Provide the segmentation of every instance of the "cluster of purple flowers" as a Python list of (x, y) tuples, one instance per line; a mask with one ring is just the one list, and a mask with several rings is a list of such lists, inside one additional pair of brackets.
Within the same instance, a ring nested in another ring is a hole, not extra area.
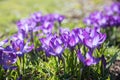
[[(59, 25), (56, 27), (59, 27), (64, 18), (64, 16), (56, 14), (41, 15), (43, 14), (41, 12), (37, 12), (33, 14), (29, 17), (31, 18), (24, 19), (17, 22), (18, 32), (12, 36), (10, 38), (0, 42), (0, 64), (5, 70), (10, 69), (14, 69), (17, 67), (14, 64), (16, 63), (17, 59), (23, 57), (24, 55), (24, 54), (28, 53), (33, 50), (34, 46), (32, 42), (31, 41), (31, 37), (33, 38), (34, 35), (32, 34), (35, 32), (41, 32), (45, 34), (51, 34), (56, 23), (57, 24)], [(62, 49), (60, 45), (61, 45), (60, 40), (55, 38), (58, 36), (54, 37), (52, 41), (51, 42), (51, 47), (49, 49), (49, 53), (55, 55), (60, 54), (62, 50), (59, 49)], [(45, 42), (44, 42), (44, 38), (42, 41), (45, 43), (44, 45), (47, 45), (47, 42), (49, 41)], [(58, 45), (60, 46), (55, 46)], [(55, 54), (56, 53), (58, 54)]]
[(15, 64), (17, 60), (17, 58), (24, 56), (24, 54), (29, 52), (35, 47), (33, 45), (29, 46), (28, 44), (30, 43), (26, 42), (26, 44), (24, 40), (20, 40), (19, 37), (17, 40), (15, 37), (15, 41), (13, 37), (13, 39), (1, 41), (0, 44), (0, 65), (4, 67), (3, 68), (6, 70), (7, 69), (15, 69), (15, 66), (13, 66), (14, 62)]
[(52, 56), (57, 56), (61, 55), (61, 52), (62, 54), (64, 49), (62, 40), (56, 35), (51, 35), (53, 34), (49, 35), (45, 38), (41, 38), (40, 41), (42, 44), (43, 51), (44, 49), (47, 56), (54, 55)]
[(93, 29), (86, 27), (88, 28), (82, 29), (84, 28), (76, 28), (71, 31), (68, 29), (62, 29), (61, 27), (60, 32), (57, 36), (57, 34), (52, 35), (54, 34), (51, 34), (44, 38), (41, 38), (40, 41), (42, 45), (42, 48), (45, 52), (47, 56), (59, 56), (57, 57), (61, 56), (66, 48), (71, 49), (72, 49), (72, 50), (76, 48), (76, 46), (83, 45), (87, 47), (88, 49), (88, 54), (87, 52), (85, 58), (79, 49), (77, 49), (77, 55), (80, 61), (84, 63), (84, 65), (91, 66), (89, 65), (97, 64), (100, 60), (102, 58), (95, 58), (93, 55), (93, 53), (94, 49), (98, 48), (105, 40), (106, 38), (106, 34), (101, 33), (99, 28), (95, 28)]
[[(102, 33), (101, 33), (99, 28), (95, 28), (93, 29), (86, 27), (88, 28), (76, 28), (70, 31), (69, 29), (65, 29), (61, 28), (61, 24), (65, 17), (61, 15), (55, 14), (42, 15), (42, 13), (38, 12), (31, 15), (30, 18), (24, 19), (17, 22), (18, 32), (12, 36), (8, 39), (0, 42), (0, 65), (2, 65), (4, 69), (10, 69), (15, 68), (14, 64), (16, 63), (17, 59), (23, 57), (24, 55), (24, 54), (28, 53), (33, 50), (34, 46), (34, 41), (31, 42), (31, 37), (33, 40), (35, 36), (37, 37), (36, 35), (32, 35), (35, 34), (37, 31), (37, 34), (44, 34), (39, 40), (41, 44), (42, 49), (46, 54), (46, 56), (53, 56), (62, 57), (62, 55), (64, 52), (64, 51), (66, 48), (71, 49), (75, 49), (76, 46), (81, 45), (86, 46), (88, 49), (88, 54), (87, 52), (85, 57), (84, 57), (79, 48), (77, 51), (77, 55), (80, 61), (84, 63), (84, 65), (91, 66), (89, 65), (97, 64), (100, 60), (102, 58), (95, 58), (93, 55), (93, 53), (94, 49), (98, 48), (105, 40), (106, 39), (106, 35)], [(59, 33), (53, 31), (56, 26), (57, 24), (57, 28), (59, 31)]]
[(107, 7), (109, 6), (105, 7), (106, 8), (102, 11), (97, 11), (92, 13), (87, 17), (84, 19), (84, 23), (88, 26), (96, 27), (100, 27), (104, 28), (108, 27), (112, 27), (116, 26), (116, 27), (120, 26), (120, 2), (117, 2), (113, 3), (111, 6)]
[(63, 21), (65, 17), (61, 15), (55, 14), (42, 15), (42, 13), (41, 12), (37, 12), (33, 14), (29, 17), (31, 18), (24, 19), (17, 22), (17, 25), (20, 32), (24, 32), (24, 34), (28, 34), (30, 32), (42, 31), (44, 34), (48, 34), (52, 33), (53, 30), (56, 22), (57, 24), (58, 22), (59, 26), (56, 27), (59, 27), (62, 21)]

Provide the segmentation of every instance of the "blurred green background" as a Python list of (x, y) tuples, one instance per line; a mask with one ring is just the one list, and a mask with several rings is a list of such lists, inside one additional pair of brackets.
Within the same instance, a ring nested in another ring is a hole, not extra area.
[(4, 33), (15, 32), (17, 29), (16, 25), (16, 21), (18, 21), (20, 19), (25, 18), (31, 16), (29, 15), (35, 12), (40, 11), (44, 14), (53, 13), (57, 13), (62, 14), (66, 16), (67, 16), (67, 20), (68, 22), (79, 23), (79, 21), (82, 21), (82, 18), (86, 16), (91, 12), (95, 10), (99, 10), (103, 8), (105, 6), (110, 4), (111, 2), (111, 0), (0, 0), (0, 36)]

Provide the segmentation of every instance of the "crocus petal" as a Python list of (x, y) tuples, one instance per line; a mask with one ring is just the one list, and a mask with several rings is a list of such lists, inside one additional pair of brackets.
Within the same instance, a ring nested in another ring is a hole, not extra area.
[(98, 64), (101, 59), (102, 58), (94, 58), (93, 64)]
[(19, 56), (23, 56), (23, 53), (19, 51), (15, 53)]
[(56, 56), (57, 54), (53, 52), (48, 51), (50, 52), (47, 53), (53, 56)]
[(78, 35), (81, 42), (83, 42), (84, 36), (81, 34)]
[(105, 41), (106, 37), (106, 34), (100, 35), (101, 39), (100, 37), (99, 44), (101, 44)]
[(87, 47), (92, 48), (93, 48), (92, 44), (92, 40), (90, 39), (84, 39), (84, 42)]
[(91, 54), (91, 53), (88, 52), (86, 55), (86, 60), (85, 61), (87, 66), (89, 66), (93, 64), (93, 58)]
[(77, 56), (80, 61), (83, 62), (84, 65), (86, 65), (84, 56), (82, 54), (80, 50), (77, 51)]
[(93, 40), (92, 44), (95, 48), (98, 44), (99, 42), (99, 35), (98, 35), (94, 37)]
[(35, 27), (33, 31), (34, 32), (36, 32), (41, 30), (41, 29), (40, 25), (39, 27)]
[(0, 46), (2, 46), (9, 41), (8, 40), (7, 38), (6, 40), (4, 40), (0, 42)]
[(55, 50), (55, 53), (60, 54), (63, 50), (62, 46), (57, 46)]
[(73, 38), (71, 38), (69, 42), (70, 47), (71, 46), (74, 46), (75, 44), (75, 39)]
[(91, 29), (90, 36), (91, 37), (93, 38), (95, 35), (96, 31), (94, 28), (92, 31)]
[(33, 43), (31, 46), (28, 46), (28, 42), (24, 47), (23, 52), (26, 53), (30, 52), (34, 47)]

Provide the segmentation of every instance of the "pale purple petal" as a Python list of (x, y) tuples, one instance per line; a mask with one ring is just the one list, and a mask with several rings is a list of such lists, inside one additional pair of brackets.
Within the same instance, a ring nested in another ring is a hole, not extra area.
[(84, 39), (84, 42), (86, 46), (92, 48), (93, 47), (92, 43), (92, 39)]
[(87, 64), (85, 63), (85, 59), (80, 50), (77, 51), (77, 56), (80, 61), (84, 63), (82, 64)]
[(92, 44), (95, 48), (99, 43), (99, 35), (98, 35), (94, 37), (93, 40)]

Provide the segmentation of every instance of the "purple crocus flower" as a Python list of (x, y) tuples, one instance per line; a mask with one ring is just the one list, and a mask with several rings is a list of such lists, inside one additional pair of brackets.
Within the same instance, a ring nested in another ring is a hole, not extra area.
[[(110, 9), (109, 8), (106, 14), (109, 18), (109, 24), (111, 24), (111, 26), (120, 26), (120, 3), (118, 2), (119, 3), (116, 2), (114, 3), (109, 7)], [(107, 14), (110, 13), (111, 12), (111, 14)]]
[(105, 12), (108, 16), (115, 15), (120, 15), (120, 2), (115, 2), (109, 6), (106, 6), (104, 10), (104, 11), (108, 11), (106, 12)]
[(64, 20), (65, 16), (57, 14), (53, 14), (54, 18), (54, 20), (58, 21), (58, 22), (60, 25), (63, 20)]
[(93, 51), (90, 50), (88, 53), (86, 53), (85, 57), (83, 56), (80, 50), (77, 51), (77, 56), (82, 63), (87, 66), (89, 66), (97, 64), (100, 60), (100, 58), (96, 58), (92, 56), (93, 52)]
[(4, 39), (6, 40), (0, 41), (0, 46), (2, 46), (8, 42), (8, 39)]
[[(24, 19), (17, 22), (18, 30), (18, 32), (23, 33), (24, 36), (27, 36), (28, 34), (28, 33), (32, 33), (40, 30), (40, 28), (41, 30), (40, 25), (37, 25), (39, 24), (32, 19), (33, 18), (27, 18), (29, 19)], [(31, 34), (29, 35), (33, 36)]]
[(49, 58), (50, 55), (48, 51), (49, 51), (49, 46), (51, 38), (52, 40), (53, 35), (52, 34), (48, 34), (48, 36), (47, 34), (45, 38), (41, 38), (39, 39), (42, 45), (41, 46), (43, 50), (44, 52), (45, 50), (46, 56), (48, 56)]
[(103, 14), (103, 12), (97, 11), (92, 13), (91, 13), (89, 17), (85, 18), (84, 21), (85, 22), (87, 26), (98, 27), (103, 27), (108, 26), (107, 21), (108, 21), (108, 17)]
[(29, 42), (28, 41), (25, 45), (25, 42), (22, 40), (18, 39), (14, 41), (11, 41), (12, 48), (13, 50), (19, 57), (24, 55), (26, 53), (30, 52), (34, 47), (34, 45), (29, 46)]
[(16, 69), (16, 67), (12, 65), (17, 61), (17, 55), (13, 52), (9, 46), (7, 46), (4, 50), (0, 51), (0, 57), (1, 61), (0, 62), (5, 70), (10, 69)]
[(69, 47), (68, 46), (69, 37), (70, 31), (68, 28), (60, 28), (59, 34), (60, 34), (61, 39), (64, 44), (65, 48)]
[(92, 49), (97, 47), (102, 44), (105, 40), (106, 38), (106, 34), (101, 34), (103, 33), (99, 34), (95, 33), (97, 34), (93, 37), (88, 38), (84, 38), (84, 43), (88, 48), (92, 48)]
[(39, 39), (42, 45), (41, 45), (44, 50), (47, 50), (49, 46), (50, 42), (50, 41), (53, 36), (54, 35), (50, 34), (45, 37), (46, 38), (41, 38)]
[(21, 20), (17, 22), (18, 30), (20, 30), (18, 31), (23, 30), (27, 33), (34, 29), (34, 28), (36, 24), (32, 19), (23, 19), (25, 20)]
[(57, 14), (49, 14), (45, 16), (45, 20), (52, 22), (54, 22), (57, 21), (60, 25), (63, 20), (64, 20), (65, 16)]
[(42, 45), (43, 50), (45, 51), (47, 57), (48, 56), (53, 55), (54, 56), (58, 56), (62, 54), (64, 49), (63, 43), (59, 37), (55, 35), (50, 35), (45, 38), (41, 38), (40, 41)]
[(99, 46), (104, 42), (106, 38), (106, 34), (101, 33), (99, 28), (89, 29), (91, 28), (86, 28), (83, 33), (84, 37), (83, 41), (85, 45), (86, 46), (91, 49), (93, 49)]
[(120, 3), (118, 2), (116, 2), (111, 5), (106, 7), (105, 8), (103, 11), (96, 11), (90, 14), (89, 16), (84, 19), (84, 23), (88, 26), (97, 27), (102, 27), (103, 28), (117, 26), (115, 27), (120, 26)]
[(41, 27), (41, 31), (42, 29), (43, 33), (48, 34), (52, 33), (53, 27), (54, 29), (54, 24), (52, 22), (46, 21), (45, 21)]
[(75, 34), (74, 30), (72, 30), (69, 35), (68, 43), (68, 47), (73, 48), (71, 47), (75, 47), (78, 43), (79, 41), (79, 37)]
[(58, 36), (54, 36), (50, 41), (49, 50), (49, 54), (53, 55), (54, 56), (58, 56), (62, 54), (64, 50), (64, 47), (62, 43), (63, 43), (59, 37)]
[(34, 32), (40, 31), (40, 29), (43, 33), (48, 34), (52, 33), (54, 26), (56, 22), (59, 23), (59, 27), (62, 21), (63, 21), (65, 17), (63, 15), (55, 14), (51, 14), (45, 15), (43, 16), (41, 12), (37, 12), (33, 14), (29, 17), (31, 18), (28, 18), (21, 20), (17, 22), (18, 30), (18, 32), (24, 33), (22, 34), (26, 36), (29, 34), (27, 33), (32, 33), (29, 35), (31, 35), (32, 38), (32, 34)]
[(17, 40), (18, 39), (23, 40), (28, 37), (28, 34), (27, 36), (23, 30), (20, 31), (17, 32), (19, 33), (17, 33), (12, 36), (11, 37), (12, 40)]
[(31, 17), (33, 20), (34, 21), (37, 23), (41, 23), (42, 21), (42, 19), (43, 17), (41, 12), (35, 12), (35, 13), (31, 15)]
[(76, 35), (77, 37), (78, 35), (79, 41), (82, 45), (83, 44), (83, 40), (85, 37), (84, 33), (84, 29), (80, 28), (76, 28), (75, 27), (74, 32)]
[[(75, 33), (75, 37), (73, 38), (74, 40), (76, 36), (76, 43), (80, 43), (88, 47), (89, 48), (93, 49), (97, 47), (105, 41), (106, 37), (106, 35), (101, 33), (100, 30), (100, 28), (96, 27), (94, 29), (86, 27), (85, 29), (79, 28), (73, 29), (74, 33)], [(78, 40), (79, 37), (79, 42)], [(71, 38), (71, 40), (72, 40), (72, 39)], [(70, 40), (69, 39), (69, 41), (70, 41)]]

